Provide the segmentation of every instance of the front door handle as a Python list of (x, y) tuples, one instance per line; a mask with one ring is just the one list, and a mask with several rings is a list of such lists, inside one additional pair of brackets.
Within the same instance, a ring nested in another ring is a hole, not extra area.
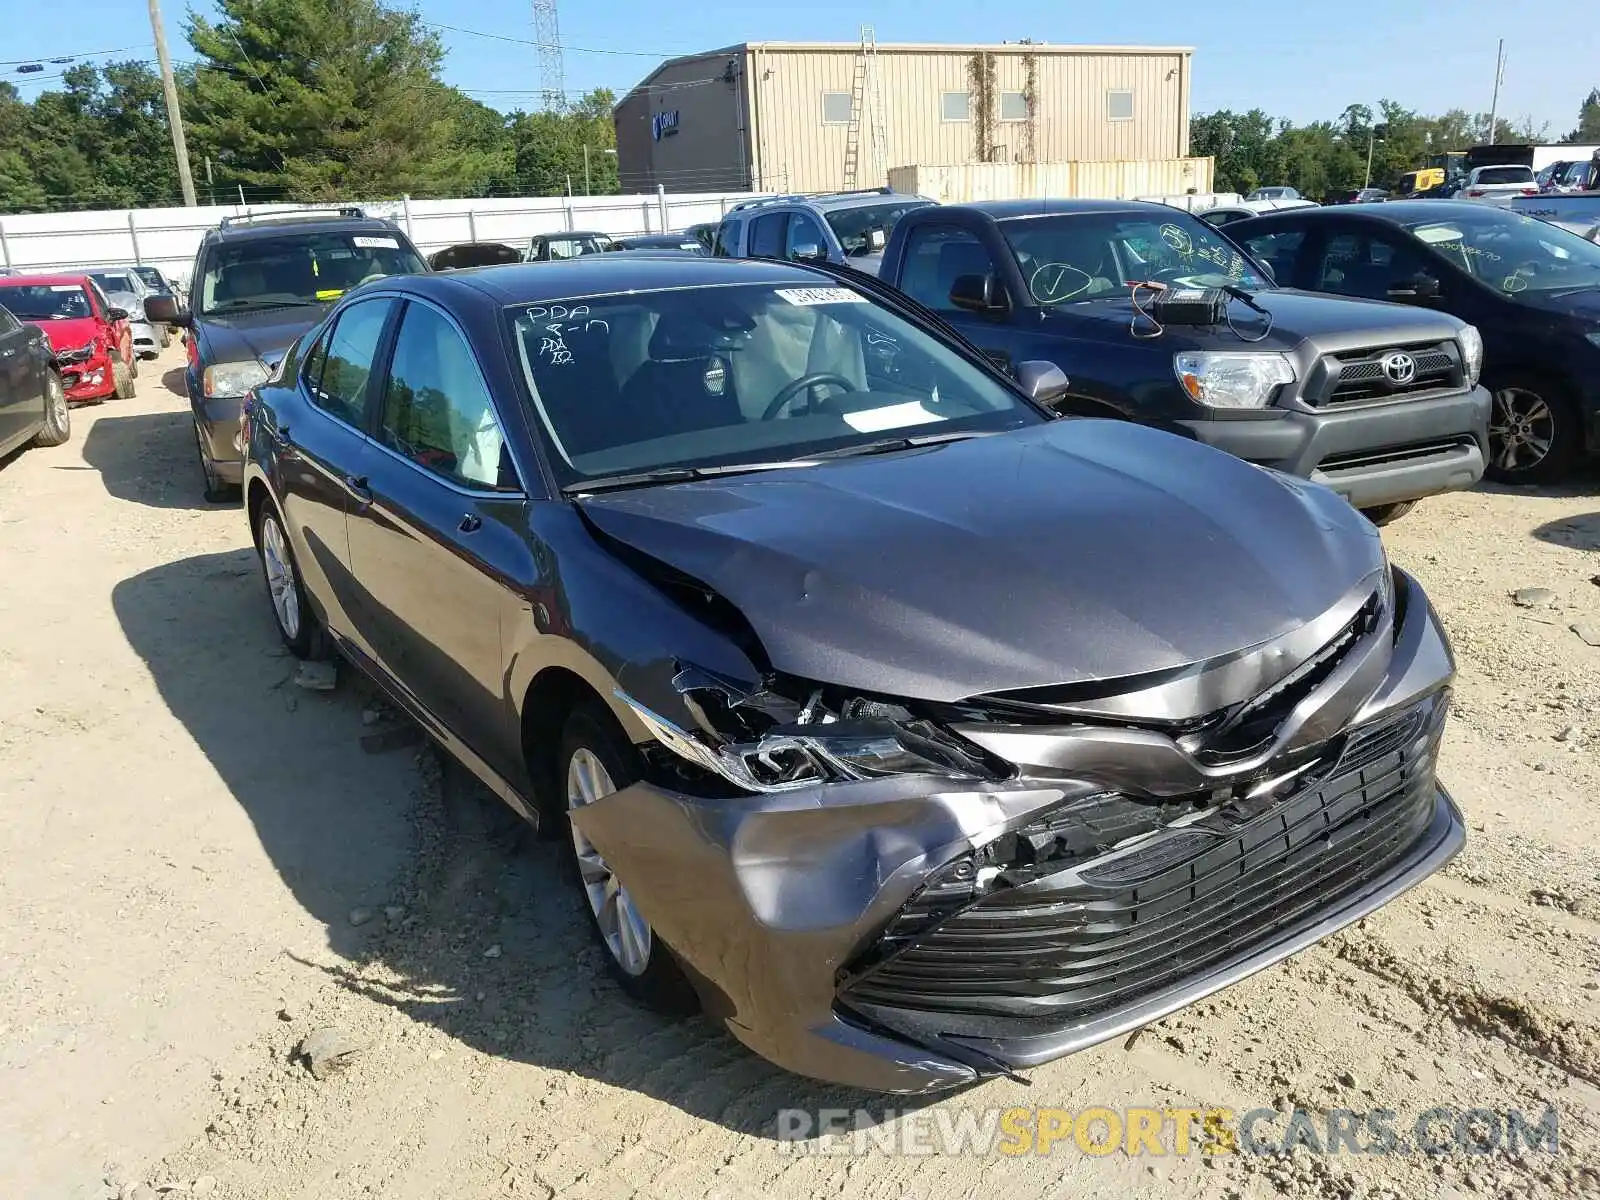
[(471, 534), (482, 527), (481, 517), (477, 514), (469, 512), (462, 517), (458, 525), (459, 532)]
[(343, 480), (345, 488), (356, 501), (363, 504), (369, 504), (372, 500), (372, 494), (369, 488), (367, 478), (363, 476), (346, 475)]

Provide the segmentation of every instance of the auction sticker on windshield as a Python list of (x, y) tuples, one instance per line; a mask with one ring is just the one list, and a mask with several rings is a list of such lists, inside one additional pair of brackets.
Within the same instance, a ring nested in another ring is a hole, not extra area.
[(361, 248), (372, 248), (399, 249), (399, 243), (394, 237), (370, 236), (357, 235), (352, 238), (354, 246)]
[(867, 303), (866, 297), (847, 288), (784, 288), (776, 290), (778, 295), (791, 304), (800, 305), (816, 305), (838, 303)]

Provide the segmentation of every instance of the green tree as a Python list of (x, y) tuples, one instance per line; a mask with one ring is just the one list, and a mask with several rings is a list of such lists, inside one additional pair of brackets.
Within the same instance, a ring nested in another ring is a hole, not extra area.
[(1578, 125), (1562, 140), (1570, 144), (1591, 144), (1600, 143), (1600, 89), (1592, 89), (1580, 107)]
[[(615, 100), (610, 89), (596, 89), (562, 110), (512, 114), (511, 123), (515, 162), (515, 178), (518, 188), (529, 195), (557, 195), (566, 192), (569, 182), (574, 193), (614, 194), (619, 191), (615, 150), (615, 130), (611, 115)], [(587, 185), (584, 150), (587, 148)]]

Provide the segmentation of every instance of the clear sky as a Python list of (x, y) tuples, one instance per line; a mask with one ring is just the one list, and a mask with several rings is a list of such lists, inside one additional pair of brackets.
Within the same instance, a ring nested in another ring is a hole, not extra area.
[[(1552, 141), (1574, 127), (1582, 98), (1600, 82), (1600, 33), (1590, 8), (1569, 0), (1514, 4), (1499, 0), (1356, 0), (1310, 5), (1281, 0), (1145, 0), (1141, 3), (1064, 3), (1060, 0), (1013, 0), (1000, 4), (960, 0), (808, 0), (780, 7), (757, 0), (559, 0), (567, 89), (576, 92), (607, 85), (621, 95), (662, 57), (749, 40), (856, 41), (861, 21), (874, 22), (878, 41), (996, 42), (1027, 37), (1046, 42), (1185, 45), (1195, 48), (1192, 100), (1196, 111), (1257, 108), (1301, 122), (1335, 116), (1347, 105), (1391, 99), (1428, 114), (1454, 107), (1486, 112), (1492, 91), (1497, 38), (1507, 38), (1507, 60), (1499, 107), (1502, 116), (1548, 122)], [(152, 57), (145, 0), (73, 0), (70, 21), (22, 21), (29, 0), (0, 0), (0, 56), (41, 58), (133, 47), (120, 57)], [(497, 108), (531, 107), (538, 85), (534, 47), (439, 30), (448, 51), (443, 77)], [(415, 0), (424, 20), (515, 38), (533, 37), (530, 0)], [(164, 17), (174, 58), (191, 56), (182, 34), (184, 5), (166, 0)], [(64, 68), (47, 65), (43, 75), (18, 75), (9, 63), (0, 72), (33, 96)]]

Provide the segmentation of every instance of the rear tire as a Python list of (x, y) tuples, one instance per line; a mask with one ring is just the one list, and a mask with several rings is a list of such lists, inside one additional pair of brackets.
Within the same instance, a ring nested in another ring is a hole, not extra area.
[(1573, 470), (1583, 450), (1583, 432), (1576, 405), (1565, 387), (1555, 380), (1535, 375), (1521, 375), (1510, 377), (1499, 376), (1486, 384), (1493, 396), (1489, 427), (1490, 460), (1486, 473), (1491, 480), (1511, 485), (1551, 483), (1562, 479)]
[(65, 388), (60, 376), (52, 369), (47, 376), (44, 422), (34, 439), (34, 444), (41, 447), (59, 446), (70, 438), (70, 413), (66, 398)]
[[(671, 952), (633, 907), (631, 897), (592, 844), (566, 819), (570, 835), (567, 841), (569, 871), (590, 918), (590, 927), (601, 946), (609, 973), (632, 998), (649, 1008), (666, 1015), (690, 1015), (699, 1009), (698, 997)], [(624, 739), (609, 716), (594, 706), (581, 706), (569, 715), (561, 736), (557, 785), (563, 790), (569, 813), (639, 779), (642, 773), (636, 750)]]
[(134, 377), (130, 368), (121, 358), (119, 354), (113, 356), (112, 369), (115, 388), (115, 399), (128, 399), (133, 397), (135, 390)]
[(1410, 500), (1362, 509), (1362, 513), (1376, 526), (1385, 526), (1403, 517), (1413, 509), (1418, 501)]

